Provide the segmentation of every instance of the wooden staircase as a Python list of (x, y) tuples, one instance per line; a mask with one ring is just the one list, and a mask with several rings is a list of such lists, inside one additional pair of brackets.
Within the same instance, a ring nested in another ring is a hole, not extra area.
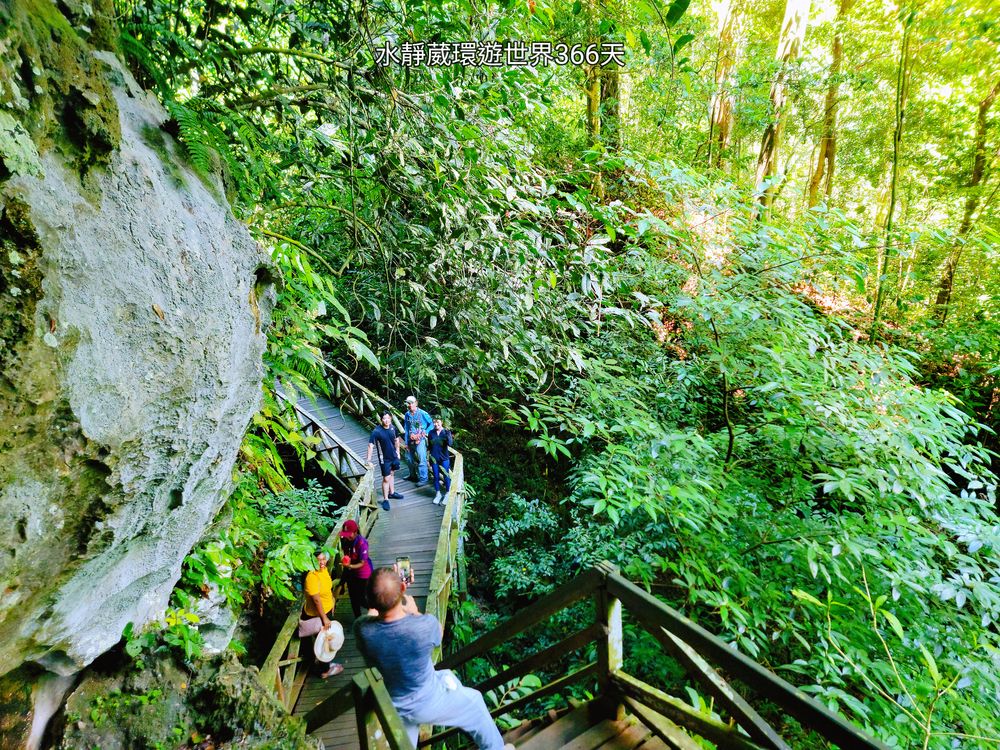
[[(594, 699), (546, 722), (529, 722), (508, 733), (507, 741), (525, 750), (620, 750), (701, 750), (704, 740), (720, 750), (791, 750), (785, 739), (749, 702), (767, 700), (770, 712), (792, 718), (841, 750), (888, 750), (888, 747), (621, 576), (607, 563), (600, 563), (518, 612), (505, 623), (441, 659), (436, 666), (461, 672), (473, 660), (486, 658), (490, 651), (576, 604), (591, 601), (593, 617), (577, 632), (548, 647), (522, 656), (521, 660), (475, 684), (465, 683), (485, 693), (531, 674), (550, 674), (550, 681), (528, 693), (519, 692), (491, 710), (492, 716), (522, 716), (542, 697), (564, 694), (571, 685), (583, 685)], [(351, 711), (356, 715), (361, 750), (413, 750), (378, 671), (368, 668), (307, 715), (307, 729)], [(687, 676), (714, 700), (710, 714), (624, 671), (622, 618), (626, 612), (634, 623), (654, 637), (687, 672)], [(418, 748), (469, 747), (456, 728), (424, 728)], [(586, 661), (594, 653), (594, 659), (567, 672), (556, 665)], [(730, 679), (743, 683), (738, 691)]]
[(527, 722), (505, 734), (503, 739), (520, 750), (552, 750), (556, 748), (569, 748), (574, 750), (701, 750), (691, 737), (667, 719), (650, 711), (642, 718), (626, 712), (627, 706), (614, 707), (598, 700), (583, 704), (550, 720)]
[[(526, 715), (542, 697), (565, 695), (570, 687), (583, 687), (594, 700), (524, 723), (507, 733), (506, 741), (523, 750), (701, 750), (707, 744), (723, 750), (791, 750), (777, 728), (769, 723), (753, 705), (767, 703), (769, 716), (791, 717), (827, 742), (844, 750), (889, 750), (885, 745), (624, 578), (609, 563), (599, 563), (518, 612), (506, 622), (449, 655), (434, 654), (439, 669), (454, 669), (468, 686), (485, 693), (516, 683), (527, 675), (547, 675), (548, 682), (527, 693), (501, 691), (506, 701), (490, 710), (493, 717)], [(378, 514), (375, 475), (357, 453), (364, 444), (364, 430), (351, 437), (328, 421), (339, 414), (338, 424), (347, 424), (349, 415), (370, 426), (377, 411), (392, 406), (330, 365), (325, 366), (335, 377), (333, 391), (342, 408), (320, 402), (294, 404), (307, 430), (321, 438), (317, 452), (353, 494), (341, 518), (355, 518), (365, 532), (374, 527)], [(300, 711), (311, 734), (333, 723), (353, 730), (326, 737), (337, 750), (414, 750), (377, 670), (363, 668), (360, 662), (342, 680), (325, 685)], [(452, 487), (442, 514), (424, 498), (424, 507), (433, 509), (430, 527), (418, 529), (413, 518), (389, 536), (409, 532), (433, 541), (432, 527), (439, 521), (431, 573), (427, 586), (425, 611), (445, 624), (454, 581), (462, 581), (461, 552), (464, 476), (462, 455), (453, 451)], [(624, 670), (623, 617), (627, 615), (633, 625), (651, 635), (684, 670), (688, 679), (711, 698), (713, 710), (707, 713)], [(491, 665), (490, 651), (520, 636), (523, 644), (530, 630), (570, 607), (576, 607), (581, 629), (538, 651), (527, 647), (518, 660), (476, 683), (466, 678), (484, 673), (472, 663), (480, 659)], [(292, 611), (260, 673), (290, 710), (294, 707), (305, 680), (297, 671), (299, 642), (291, 637), (298, 620), (297, 608)], [(424, 727), (418, 748), (469, 748), (458, 729)], [(393, 553), (388, 539), (378, 545)], [(404, 549), (413, 554), (412, 538)]]

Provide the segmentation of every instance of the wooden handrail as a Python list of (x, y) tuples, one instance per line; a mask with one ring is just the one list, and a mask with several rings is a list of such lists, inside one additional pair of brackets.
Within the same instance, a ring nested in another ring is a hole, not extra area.
[(312, 732), (332, 721), (347, 711), (355, 708), (355, 703), (350, 682), (341, 688), (310, 711), (303, 717), (306, 724), (307, 733)]
[(697, 652), (752, 688), (754, 692), (775, 703), (803, 724), (840, 746), (868, 750), (887, 750), (887, 746), (867, 734), (770, 671), (724, 642), (632, 583), (616, 575), (608, 575), (606, 583), (609, 593), (618, 598), (646, 629), (650, 626), (664, 628)]
[(415, 750), (378, 672), (369, 668), (354, 676), (349, 686), (356, 712), (357, 727), (361, 750), (373, 750), (386, 747), (390, 750)]
[[(887, 750), (886, 746), (666, 605), (619, 575), (606, 563), (584, 572), (522, 610), (506, 622), (441, 661), (438, 667), (453, 668), (485, 653), (584, 597), (596, 595), (598, 621), (607, 633), (608, 644), (599, 647), (600, 666), (609, 672), (601, 681), (623, 695), (631, 696), (708, 739), (726, 740), (731, 747), (750, 749), (763, 747), (786, 750), (787, 744), (708, 664), (706, 658), (748, 685), (755, 693), (774, 702), (805, 725), (840, 746), (868, 750)], [(620, 629), (619, 601), (641, 626), (653, 634), (718, 700), (751, 736), (745, 736), (722, 724), (704, 723), (705, 718), (684, 703), (624, 673), (620, 668), (616, 629)], [(509, 679), (524, 673), (518, 664), (501, 675)], [(498, 676), (481, 684), (481, 688), (489, 689), (501, 683)], [(540, 653), (527, 659), (534, 667), (541, 666)], [(442, 733), (431, 738), (436, 741), (450, 735)], [(562, 643), (549, 650), (557, 654)]]
[(739, 733), (737, 729), (698, 712), (680, 700), (623, 672), (616, 672), (611, 675), (612, 682), (622, 694), (632, 698), (683, 727), (721, 747), (736, 750), (761, 750), (750, 739)]
[[(294, 410), (305, 418), (314, 428), (319, 430), (324, 436), (332, 441), (338, 449), (345, 453), (363, 468), (366, 468), (366, 461), (340, 438), (328, 428), (308, 410), (301, 406), (294, 400), (279, 389), (275, 389), (278, 396), (291, 404)], [(330, 450), (328, 447), (320, 450)]]
[(481, 682), (474, 686), (479, 691), (486, 692), (540, 668), (546, 666), (570, 653), (597, 641), (600, 636), (604, 635), (604, 630), (599, 624), (595, 622), (553, 645), (517, 662), (512, 666)]
[[(386, 400), (364, 385), (323, 359), (320, 360), (323, 367), (337, 376), (339, 380), (348, 386), (348, 388), (356, 388), (369, 398), (369, 400), (380, 404), (383, 408), (391, 413), (393, 417), (394, 426), (402, 433), (403, 427), (399, 420), (396, 408)], [(366, 415), (358, 413), (360, 417), (367, 418)]]
[(517, 615), (456, 652), (443, 658), (438, 664), (439, 668), (455, 668), (473, 658), (481, 655), (572, 604), (593, 594), (602, 579), (599, 572), (593, 568), (585, 571), (553, 591), (519, 611)]
[[(458, 537), (461, 532), (461, 522), (465, 492), (463, 457), (459, 452), (451, 450), (453, 463), (450, 477), (451, 483), (446, 500), (435, 553), (433, 568), (430, 575), (428, 595), (425, 613), (435, 616), (443, 626), (446, 622), (454, 570), (457, 568)], [(431, 657), (436, 661), (441, 657), (441, 650), (438, 646)]]

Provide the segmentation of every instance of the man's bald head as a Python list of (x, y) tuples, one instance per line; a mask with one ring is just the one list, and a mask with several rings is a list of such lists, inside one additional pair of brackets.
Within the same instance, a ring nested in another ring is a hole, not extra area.
[(386, 614), (401, 601), (403, 593), (402, 583), (398, 573), (392, 567), (383, 567), (374, 571), (368, 582), (367, 590), (368, 605), (374, 608), (382, 615)]

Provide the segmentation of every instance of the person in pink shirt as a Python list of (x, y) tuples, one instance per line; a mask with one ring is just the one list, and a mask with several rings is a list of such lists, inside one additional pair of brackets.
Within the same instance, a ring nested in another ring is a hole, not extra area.
[(352, 518), (345, 521), (340, 535), (341, 539), (343, 571), (342, 578), (347, 587), (355, 618), (368, 609), (366, 594), (367, 583), (374, 569), (373, 564), (369, 556), (368, 542), (360, 533), (359, 525)]

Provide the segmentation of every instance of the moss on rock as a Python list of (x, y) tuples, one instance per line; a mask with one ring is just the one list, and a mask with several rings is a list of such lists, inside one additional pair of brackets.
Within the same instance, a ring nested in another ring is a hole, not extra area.
[(306, 736), (303, 721), (293, 717), (259, 684), (255, 671), (242, 665), (233, 653), (225, 653), (214, 659), (199, 663), (193, 675), (187, 667), (179, 666), (168, 653), (145, 661), (143, 670), (137, 670), (130, 664), (118, 664), (115, 670), (95, 664), (68, 699), (59, 721), (57, 746), (66, 750), (88, 749), (96, 746), (106, 750), (152, 750), (198, 742), (210, 737), (218, 748), (237, 747), (246, 750), (315, 750), (317, 743)]
[[(94, 58), (91, 46), (81, 36), (82, 28), (75, 28), (51, 0), (14, 0), (0, 9), (0, 102), (13, 112), (26, 132), (30, 134), (40, 153), (57, 146), (84, 172), (92, 166), (105, 163), (122, 140), (117, 104), (99, 62)], [(101, 2), (94, 5), (97, 18), (109, 17), (107, 3)]]

